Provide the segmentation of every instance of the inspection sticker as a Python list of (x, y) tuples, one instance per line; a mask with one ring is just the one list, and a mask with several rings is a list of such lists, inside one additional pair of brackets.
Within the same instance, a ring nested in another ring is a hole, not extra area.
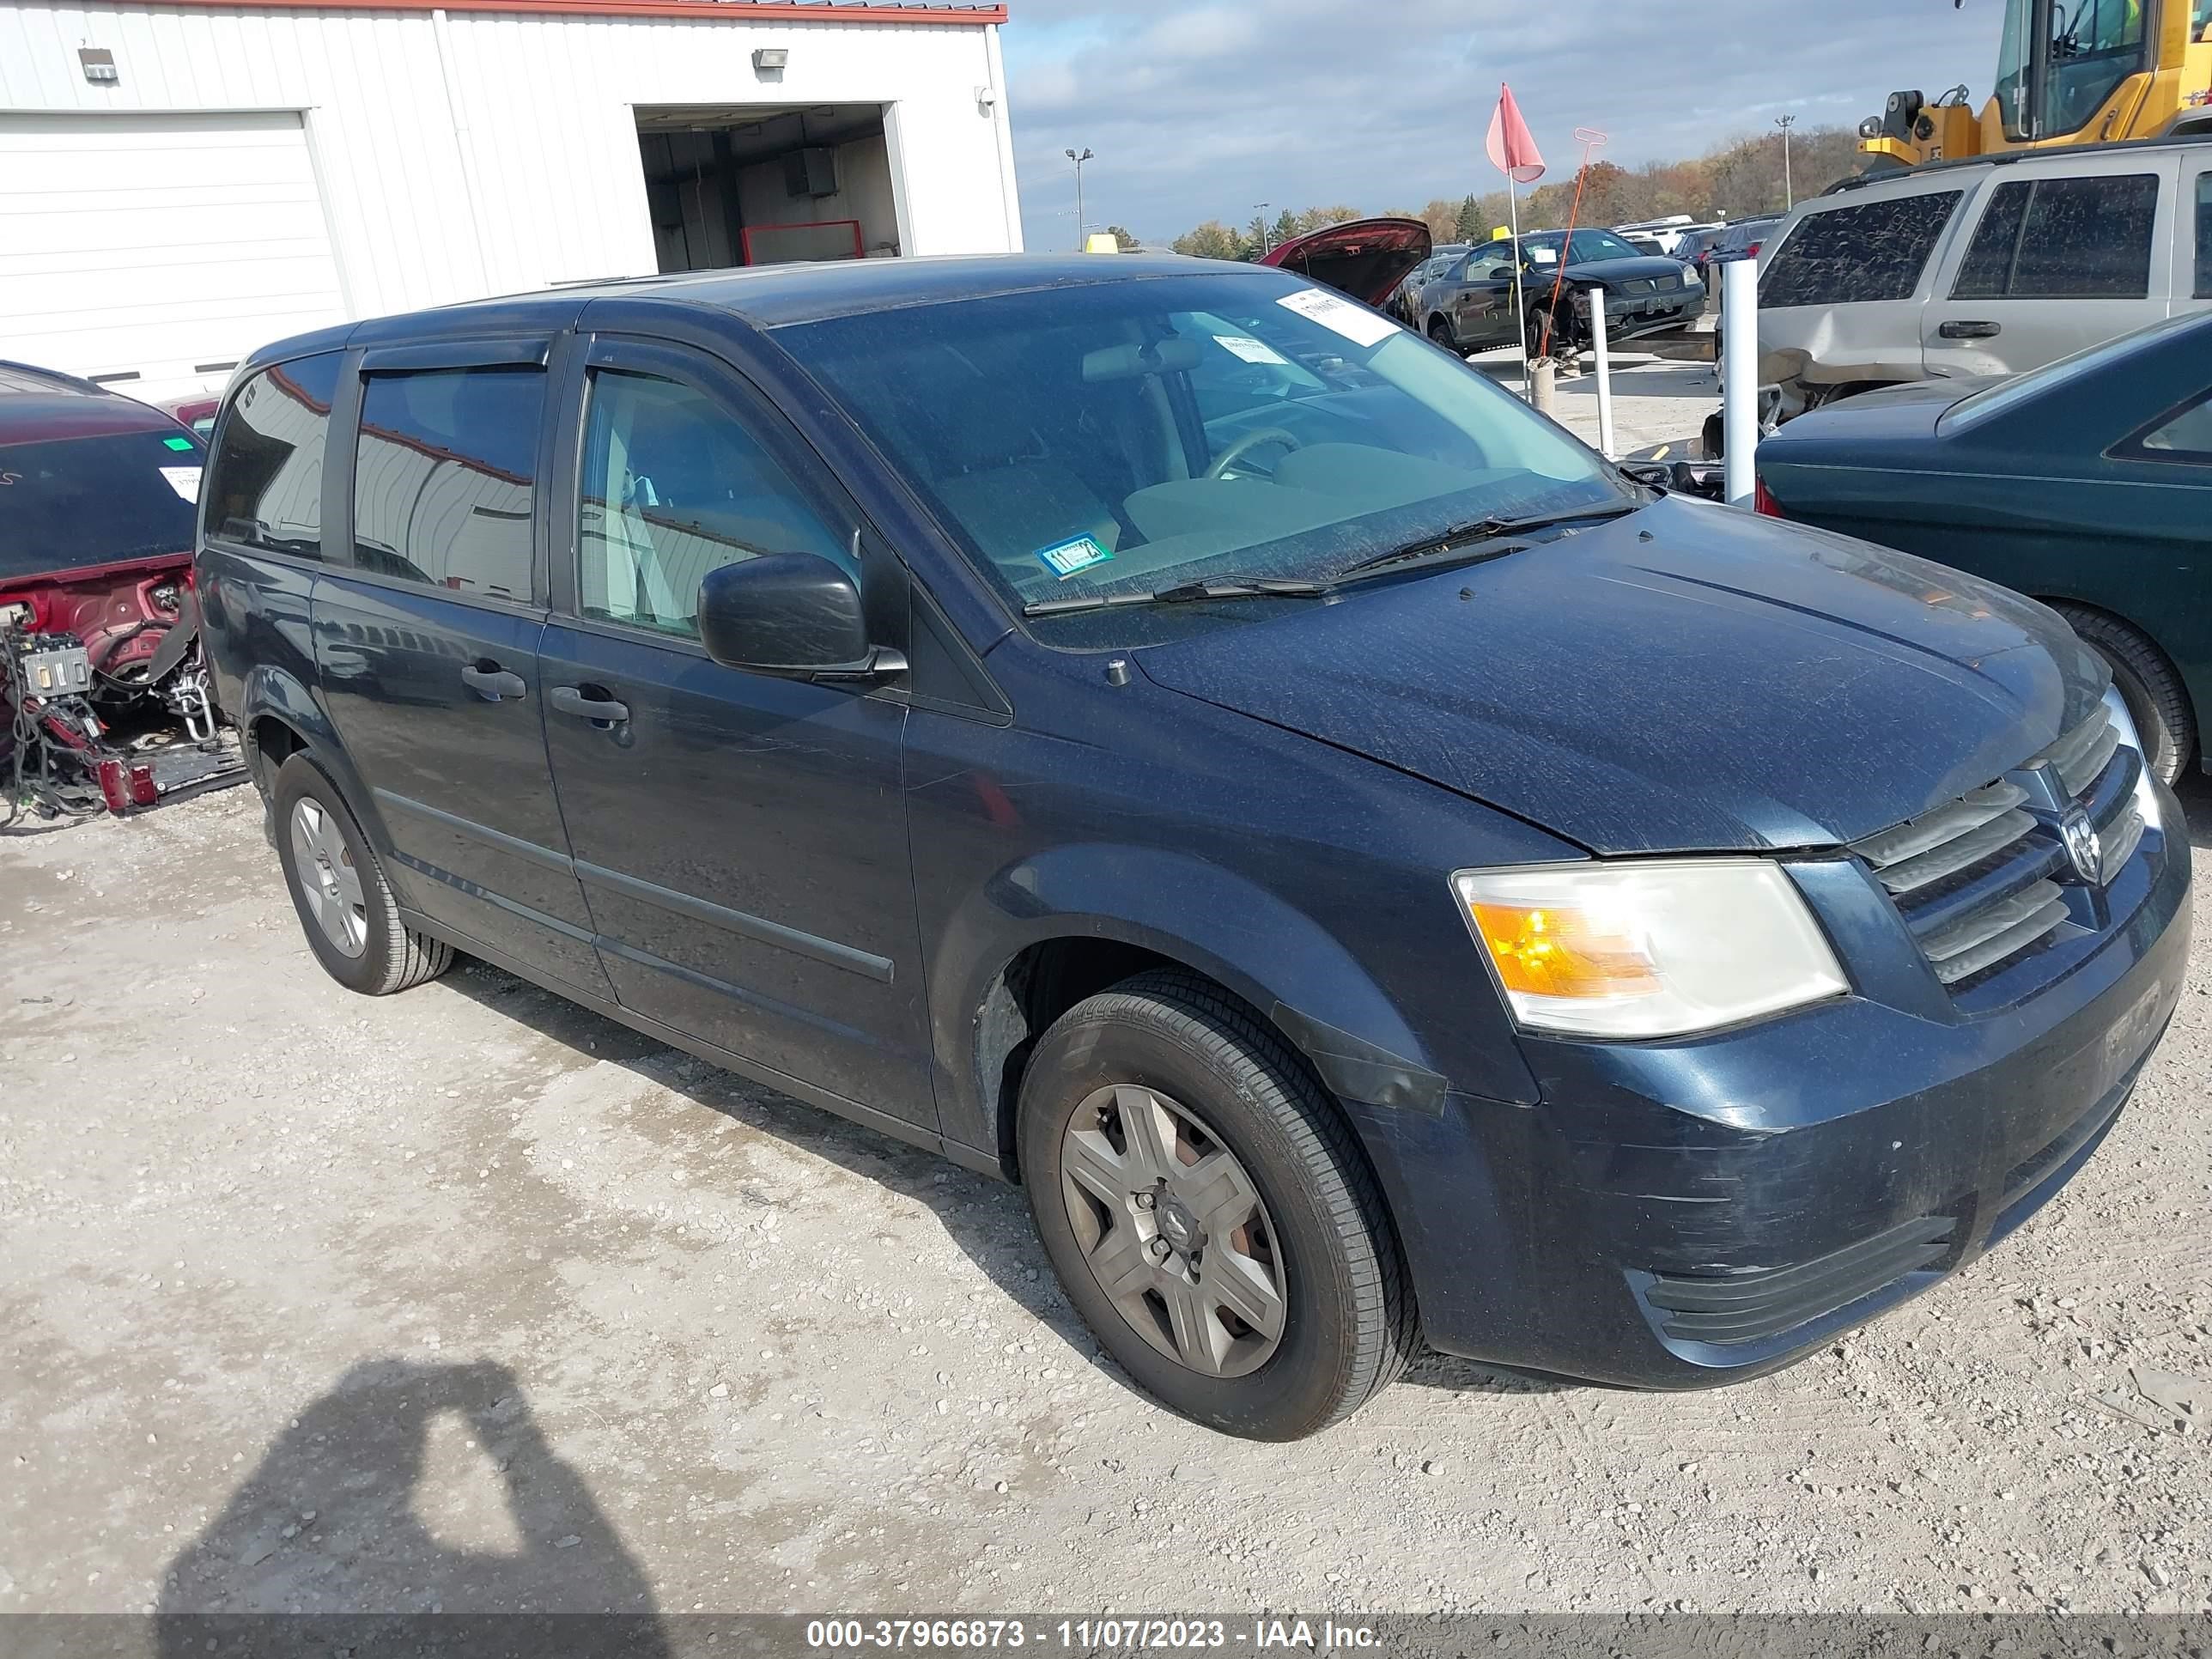
[(163, 477), (181, 498), (189, 502), (196, 502), (199, 495), (203, 470), (201, 465), (162, 466), (158, 469)]
[(1247, 337), (1215, 336), (1215, 343), (1246, 363), (1270, 365), (1283, 365), (1286, 360), (1273, 349), (1261, 341)]
[(166, 447), (173, 452), (189, 453), (195, 447), (191, 440), (181, 437), (167, 437), (163, 440)]
[(1110, 560), (1114, 556), (1092, 536), (1084, 535), (1043, 550), (1035, 556), (1059, 579), (1063, 580), (1089, 568)]
[(1397, 324), (1319, 289), (1309, 289), (1278, 300), (1279, 304), (1319, 323), (1361, 346), (1371, 346), (1399, 331)]

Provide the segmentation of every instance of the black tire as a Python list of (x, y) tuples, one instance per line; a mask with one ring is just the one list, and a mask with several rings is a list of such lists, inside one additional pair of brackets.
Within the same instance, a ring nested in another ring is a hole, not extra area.
[[(1063, 1288), (1095, 1335), (1146, 1390), (1170, 1409), (1210, 1428), (1254, 1440), (1294, 1441), (1342, 1420), (1397, 1377), (1419, 1345), (1414, 1304), (1382, 1195), (1348, 1127), (1283, 1039), (1216, 986), (1181, 969), (1144, 973), (1070, 1009), (1041, 1038), (1024, 1073), (1018, 1109), (1017, 1151), (1038, 1232)], [(1211, 1376), (1147, 1342), (1112, 1300), (1089, 1265), (1062, 1191), (1064, 1137), (1079, 1107), (1115, 1084), (1157, 1091), (1197, 1111), (1257, 1189), (1282, 1281), (1283, 1328), (1275, 1349), (1249, 1375)]]
[(1426, 331), (1431, 340), (1443, 349), (1460, 355), (1460, 349), (1455, 338), (1453, 331), (1448, 319), (1440, 315), (1431, 318)]
[(1580, 352), (1571, 338), (1571, 318), (1553, 325), (1552, 308), (1547, 305), (1540, 305), (1530, 309), (1526, 317), (1524, 349), (1531, 363), (1547, 355), (1543, 349), (1548, 335), (1548, 356), (1561, 367), (1573, 367), (1579, 360)]
[[(330, 975), (346, 988), (367, 995), (385, 995), (434, 980), (451, 965), (452, 946), (405, 927), (399, 920), (397, 904), (374, 850), (335, 784), (303, 751), (288, 757), (277, 771), (270, 805), (276, 851), (308, 945)], [(341, 840), (349, 871), (359, 881), (360, 950), (352, 955), (335, 943), (319, 919), (309, 893), (292, 826), (301, 802), (311, 802)]]
[(2145, 746), (2147, 761), (2162, 781), (2172, 785), (2197, 755), (2197, 730), (2188, 694), (2165, 653), (2132, 626), (2103, 611), (2060, 602), (2052, 607), (2069, 622), (2078, 635), (2106, 660)]

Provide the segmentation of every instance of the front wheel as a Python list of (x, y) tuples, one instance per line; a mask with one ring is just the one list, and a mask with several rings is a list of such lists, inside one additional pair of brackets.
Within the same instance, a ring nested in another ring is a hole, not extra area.
[(1042, 1037), (1024, 1075), (1018, 1117), (1018, 1157), (1041, 1241), (1067, 1295), (1098, 1340), (1148, 1392), (1180, 1414), (1230, 1434), (1267, 1441), (1298, 1439), (1345, 1419), (1396, 1376), (1416, 1345), (1413, 1305), (1382, 1195), (1346, 1125), (1281, 1038), (1215, 987), (1186, 972), (1144, 974), (1071, 1009)]
[(2058, 604), (2053, 606), (2081, 638), (2103, 658), (2142, 739), (2146, 763), (2166, 783), (2172, 786), (2197, 753), (2198, 737), (2192, 708), (2185, 686), (2161, 650), (2132, 626), (2106, 613), (2075, 605)]

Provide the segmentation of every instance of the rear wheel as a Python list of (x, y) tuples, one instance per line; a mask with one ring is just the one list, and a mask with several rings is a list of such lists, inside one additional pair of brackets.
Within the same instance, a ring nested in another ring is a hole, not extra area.
[(2160, 650), (2132, 626), (2106, 613), (2061, 602), (2052, 606), (2074, 629), (2076, 634), (2106, 660), (2144, 745), (2146, 760), (2161, 781), (2172, 785), (2197, 752), (2197, 732), (2190, 700), (2179, 676)]
[(1215, 987), (1188, 973), (1164, 971), (1141, 975), (1072, 1008), (1042, 1038), (1024, 1074), (1019, 1108), (1018, 1155), (1041, 1241), (1070, 1299), (1103, 1346), (1146, 1390), (1176, 1412), (1225, 1432), (1267, 1441), (1302, 1438), (1347, 1416), (1396, 1376), (1415, 1346), (1413, 1307), (1382, 1196), (1347, 1127), (1280, 1037)]
[(1459, 349), (1450, 325), (1445, 318), (1437, 316), (1431, 319), (1427, 327), (1428, 337), (1436, 343), (1443, 349), (1458, 354)]
[(349, 989), (368, 995), (383, 995), (434, 979), (451, 964), (451, 946), (404, 927), (395, 899), (364, 834), (328, 776), (304, 753), (295, 753), (277, 770), (272, 804), (278, 854), (308, 944), (330, 975)]

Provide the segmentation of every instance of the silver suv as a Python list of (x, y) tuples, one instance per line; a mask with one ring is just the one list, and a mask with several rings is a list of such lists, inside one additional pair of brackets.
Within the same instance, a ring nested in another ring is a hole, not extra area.
[(2212, 304), (2212, 135), (1942, 163), (1853, 182), (1796, 209), (1760, 275), (1760, 382), (1780, 387), (1783, 418), (1875, 385), (2022, 373), (2179, 312)]

